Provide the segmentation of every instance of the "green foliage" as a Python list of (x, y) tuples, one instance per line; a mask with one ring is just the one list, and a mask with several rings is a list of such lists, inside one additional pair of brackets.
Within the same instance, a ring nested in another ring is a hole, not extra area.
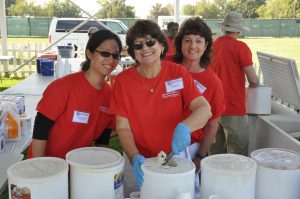
[(46, 5), (44, 10), (46, 15), (46, 16), (65, 17), (72, 17), (76, 18), (77, 17), (81, 17), (81, 10), (75, 5), (71, 3), (67, 0), (65, 0), (62, 2), (61, 2), (58, 0), (52, 0), (47, 4)]
[(48, 17), (46, 16), (55, 17), (81, 17), (81, 12), (79, 8), (71, 3), (67, 0), (63, 0), (65, 1), (61, 2), (58, 0), (52, 0), (48, 3), (43, 6), (38, 5), (37, 7), (34, 2), (30, 2), (26, 0), (15, 0), (15, 4), (11, 4), (8, 8), (8, 15), (13, 16), (43, 16)]
[(40, 6), (35, 6), (33, 2), (29, 2), (26, 0), (16, 0), (15, 4), (11, 4), (8, 8), (8, 15), (13, 16), (40, 16)]
[(154, 4), (156, 5), (153, 5), (150, 11), (150, 13), (148, 17), (146, 18), (151, 19), (157, 19), (159, 15), (160, 16), (170, 16), (171, 14), (171, 13), (167, 7), (162, 7), (162, 4), (158, 3)]
[[(133, 6), (129, 6), (125, 5), (125, 1), (121, 0), (117, 0), (114, 4), (103, 12), (97, 15), (96, 17), (99, 18), (135, 18), (135, 11)], [(99, 0), (97, 1), (100, 5), (102, 9), (103, 8), (109, 4), (111, 2), (108, 0)]]
[(298, 4), (295, 0), (268, 0), (265, 4), (259, 7), (256, 12), (260, 17), (261, 18), (272, 18), (270, 19), (279, 18), (293, 18), (294, 16), (295, 8), (294, 6), (296, 5), (296, 14), (299, 18), (300, 16), (300, 10), (298, 6), (299, 2)]
[(206, 19), (214, 19), (218, 18), (219, 15), (220, 17), (221, 10), (219, 5), (215, 3), (208, 0), (202, 0), (198, 2), (197, 1), (195, 5), (189, 5), (189, 4), (184, 6), (183, 11), (184, 15), (201, 16)]
[(230, 11), (235, 11), (240, 12), (243, 16), (245, 18), (257, 18), (258, 16), (257, 12), (256, 11), (260, 6), (264, 4), (266, 0), (231, 0), (227, 2), (225, 6), (225, 13), (229, 12)]

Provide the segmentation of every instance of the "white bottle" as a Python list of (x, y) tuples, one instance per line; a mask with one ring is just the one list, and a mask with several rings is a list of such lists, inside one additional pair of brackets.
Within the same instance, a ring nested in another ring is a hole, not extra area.
[(64, 76), (64, 65), (63, 63), (60, 55), (57, 55), (57, 61), (55, 65), (55, 75), (56, 79), (61, 77)]
[(65, 66), (64, 64), (65, 70), (65, 75), (66, 75), (71, 73), (71, 64), (69, 63), (69, 59), (67, 58), (65, 58)]

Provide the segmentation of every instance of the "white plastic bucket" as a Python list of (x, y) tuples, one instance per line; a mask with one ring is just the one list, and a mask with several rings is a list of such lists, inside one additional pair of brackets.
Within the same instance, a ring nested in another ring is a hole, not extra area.
[(29, 159), (16, 163), (9, 167), (7, 171), (8, 177), (9, 195), (9, 199), (64, 199), (68, 198), (68, 165), (66, 161), (62, 159), (53, 157), (42, 157), (38, 158)]
[(108, 148), (96, 147), (86, 147), (82, 148), (76, 149), (67, 153), (66, 158), (70, 166), (70, 187), (71, 199), (97, 199), (101, 198), (106, 199), (124, 199), (123, 188), (124, 176), (123, 172), (125, 160), (117, 151)]
[(201, 199), (208, 199), (212, 195), (217, 195), (223, 199), (255, 199), (255, 182), (257, 165), (255, 161), (245, 156), (233, 154), (219, 154), (217, 155), (212, 155), (205, 158), (201, 161)]
[(141, 199), (174, 199), (178, 197), (183, 191), (192, 198), (194, 198), (195, 168), (194, 164), (189, 160), (183, 158), (175, 157), (175, 161), (177, 162), (177, 167), (165, 167), (160, 164), (155, 158), (150, 158), (145, 160), (144, 164), (142, 165), (142, 169), (144, 173), (144, 182), (141, 188)]
[(291, 199), (300, 199), (300, 154), (296, 152), (284, 149), (274, 148), (264, 148), (252, 152), (250, 157), (257, 161), (258, 167), (256, 181), (256, 199), (284, 199), (282, 198)]

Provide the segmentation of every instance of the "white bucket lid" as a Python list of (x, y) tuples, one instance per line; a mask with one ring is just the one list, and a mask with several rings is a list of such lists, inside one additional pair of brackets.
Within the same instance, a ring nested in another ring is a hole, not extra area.
[(201, 167), (209, 168), (223, 173), (224, 172), (235, 172), (237, 173), (245, 171), (250, 170), (257, 167), (257, 165), (255, 161), (245, 156), (234, 154), (219, 154), (215, 155), (211, 155), (201, 160)]
[(259, 149), (252, 152), (250, 157), (257, 161), (257, 163), (261, 166), (270, 168), (274, 169), (287, 170), (291, 170), (300, 169), (300, 154), (294, 151), (278, 148), (262, 148), (264, 149)]
[(43, 181), (54, 179), (58, 176), (64, 174), (62, 173), (67, 173), (68, 169), (68, 165), (66, 161), (64, 159), (53, 157), (37, 157), (39, 158), (34, 158), (25, 160), (14, 164), (9, 167), (7, 171), (8, 177), (16, 181), (19, 181), (37, 183)]
[(100, 147), (86, 147), (77, 149), (71, 151), (66, 154), (66, 159), (71, 166), (76, 166), (82, 168), (91, 168), (96, 169), (103, 168), (107, 168), (115, 166), (121, 163), (122, 161), (122, 157), (119, 152), (116, 151), (108, 148)]
[(182, 158), (178, 157), (174, 157), (175, 160), (177, 164), (177, 167), (163, 166), (156, 160), (156, 158), (147, 158), (142, 166), (143, 171), (154, 172), (152, 173), (163, 174), (180, 174), (188, 172), (195, 170), (195, 167), (192, 161)]

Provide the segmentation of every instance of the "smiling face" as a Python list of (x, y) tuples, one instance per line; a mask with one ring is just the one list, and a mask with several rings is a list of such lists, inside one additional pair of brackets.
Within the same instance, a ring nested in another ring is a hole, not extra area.
[(87, 51), (87, 55), (91, 61), (89, 70), (93, 71), (102, 76), (106, 76), (110, 74), (116, 67), (119, 62), (119, 59), (114, 58), (111, 54), (120, 54), (118, 43), (114, 40), (110, 39), (103, 41), (96, 49), (93, 53), (88, 50)]
[(206, 43), (204, 38), (199, 35), (196, 35), (190, 34), (188, 35), (184, 35), (182, 41), (182, 46), (181, 50), (184, 58), (182, 59), (186, 60), (195, 61), (199, 62), (202, 56), (206, 49), (207, 43)]
[[(140, 49), (134, 49), (135, 58), (140, 64), (144, 64), (146, 65), (150, 64), (154, 64), (158, 62), (160, 63), (160, 57), (165, 47), (156, 40), (152, 38), (152, 40), (150, 35), (148, 35), (144, 37), (140, 37), (136, 38), (133, 44), (137, 46), (141, 45), (143, 47)], [(154, 41), (154, 45), (153, 43)]]

